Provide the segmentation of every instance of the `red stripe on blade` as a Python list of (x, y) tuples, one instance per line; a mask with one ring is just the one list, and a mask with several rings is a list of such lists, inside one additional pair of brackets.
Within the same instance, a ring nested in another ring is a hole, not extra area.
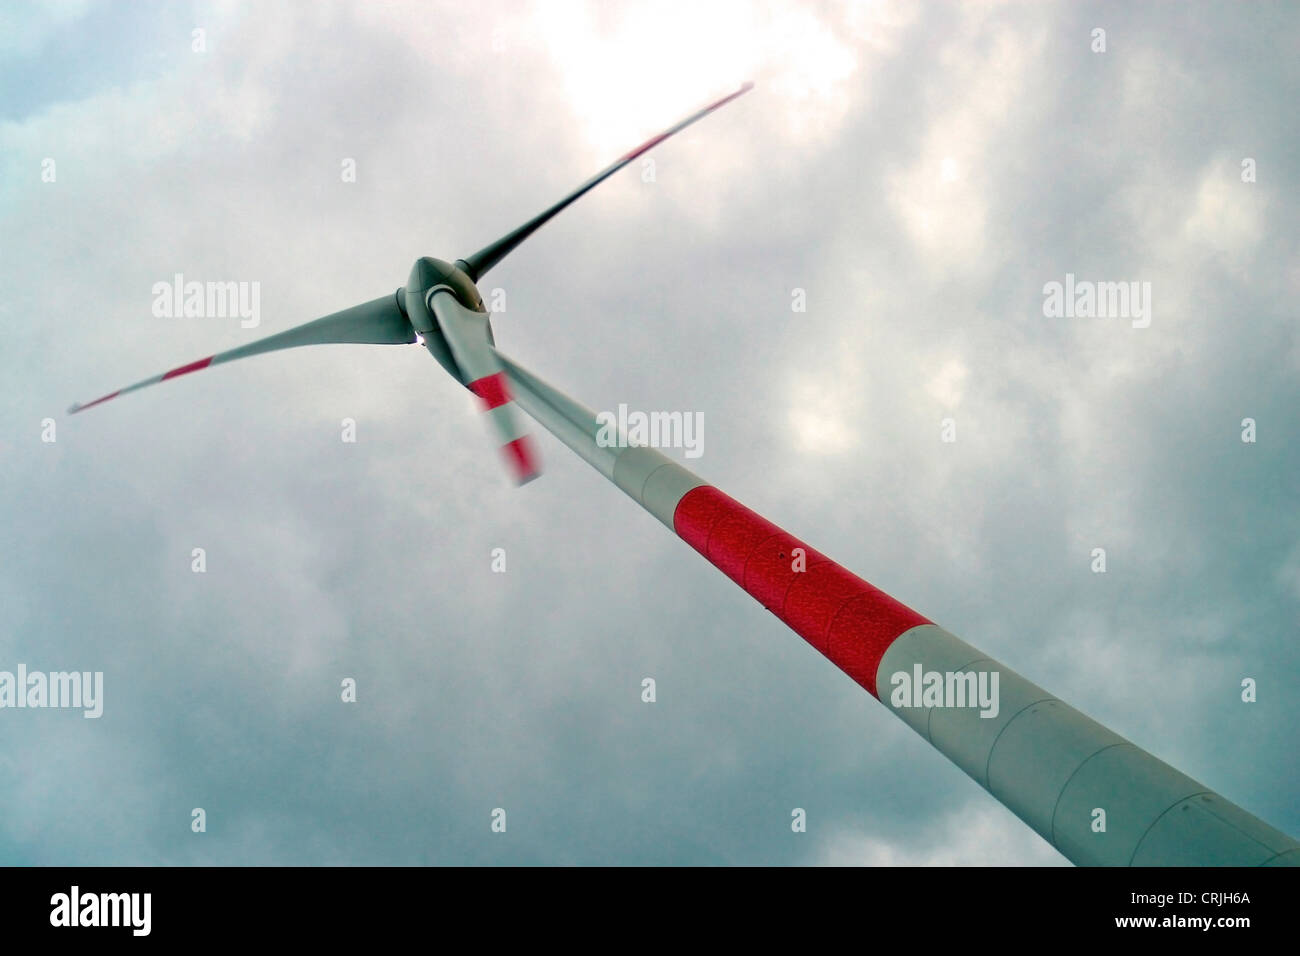
[(530, 437), (526, 435), (501, 446), (516, 481), (522, 484), (536, 477), (540, 474), (538, 459)]
[(623, 163), (635, 158), (676, 133), (685, 126), (714, 111), (752, 89), (753, 83), (747, 81), (736, 91), (724, 97), (705, 107), (688, 119), (666, 131), (655, 136), (622, 156), (616, 163)]
[(504, 373), (500, 372), (478, 379), (468, 384), (467, 388), (481, 400), (486, 411), (500, 406), (510, 401), (510, 397)]
[[(683, 496), (674, 511), (674, 528), (681, 537), (860, 685), (878, 697), (875, 680), (880, 660), (894, 640), (910, 628), (932, 622), (804, 544), (717, 489), (707, 485), (694, 488)], [(798, 563), (793, 549), (803, 548), (803, 563)]]
[(666, 132), (657, 135), (649, 140), (620, 157), (619, 162), (624, 162), (635, 158), (671, 136), (673, 132)]
[(75, 406), (69, 411), (74, 414), (84, 410), (109, 400), (116, 397), (120, 394), (120, 390), (104, 396), (86, 404)]
[(162, 382), (189, 373), (207, 368), (211, 363), (215, 356), (210, 356), (171, 370), (165, 373), (162, 377)]

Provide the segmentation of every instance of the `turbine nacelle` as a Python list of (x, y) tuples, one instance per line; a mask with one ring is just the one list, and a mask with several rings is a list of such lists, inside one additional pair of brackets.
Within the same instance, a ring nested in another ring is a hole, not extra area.
[[(398, 299), (404, 313), (428, 351), (452, 376), (467, 386), (471, 380), (456, 361), (446, 337), (440, 328), (432, 306), (433, 297), (438, 290), (446, 290), (467, 310), (483, 314), (486, 320), (487, 313), (476, 285), (459, 265), (430, 257), (421, 257), (412, 266), (406, 286), (398, 292)], [(487, 327), (488, 344), (495, 344), (489, 321)]]

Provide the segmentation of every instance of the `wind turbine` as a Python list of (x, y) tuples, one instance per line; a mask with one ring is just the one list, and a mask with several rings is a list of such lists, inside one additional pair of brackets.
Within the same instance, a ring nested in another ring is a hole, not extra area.
[[(75, 413), (138, 389), (239, 358), (299, 346), (331, 343), (422, 344), (452, 376), (477, 396), (499, 434), (508, 467), (520, 484), (539, 475), (538, 456), (514, 406), (520, 407), (885, 705), (1076, 865), (1300, 865), (1300, 843), (1113, 732), (876, 588), (652, 448), (598, 441), (603, 427), (594, 413), (496, 350), (490, 319), (475, 283), (554, 215), (651, 148), (751, 89), (749, 82), (638, 146), (520, 227), (456, 263), (420, 258), (398, 291), (244, 346), (196, 360), (69, 410)], [(992, 686), (997, 707), (974, 707), (969, 698)]]

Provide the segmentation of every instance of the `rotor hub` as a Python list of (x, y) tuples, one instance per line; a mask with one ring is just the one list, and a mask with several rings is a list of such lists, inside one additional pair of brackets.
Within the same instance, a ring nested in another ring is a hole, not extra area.
[(487, 312), (477, 287), (460, 265), (429, 257), (422, 257), (413, 264), (406, 287), (407, 297), (416, 296), (425, 301), (430, 291), (439, 286), (447, 287), (465, 308), (480, 312)]

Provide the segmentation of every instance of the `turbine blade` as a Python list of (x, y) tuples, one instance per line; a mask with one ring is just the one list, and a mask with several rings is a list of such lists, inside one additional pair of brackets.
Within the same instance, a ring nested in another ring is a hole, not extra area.
[(576, 200), (629, 163), (666, 139), (750, 90), (754, 85), (747, 81), (739, 89), (701, 109), (622, 156), (611, 165), (587, 181), (566, 197), (510, 233), (457, 263), (475, 282), (544, 224)]
[(450, 291), (434, 292), (430, 303), (438, 324), (467, 387), (480, 401), (502, 441), (502, 451), (515, 482), (521, 485), (539, 476), (540, 465), (532, 438), (527, 432), (509, 389), (504, 371), (488, 338), (488, 314), (464, 308)]
[(396, 296), (389, 295), (341, 311), (231, 350), (215, 354), (123, 388), (87, 403), (73, 405), (68, 411), (74, 414), (127, 393), (218, 364), (253, 355), (301, 346), (336, 343), (369, 344), (409, 344), (416, 341), (416, 334), (399, 305)]

